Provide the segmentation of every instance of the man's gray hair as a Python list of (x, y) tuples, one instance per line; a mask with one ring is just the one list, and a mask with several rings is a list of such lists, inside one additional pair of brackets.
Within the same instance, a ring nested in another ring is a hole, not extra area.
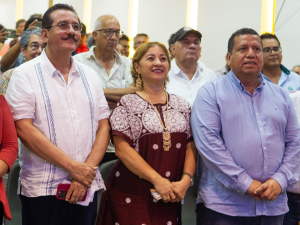
[(40, 36), (41, 36), (41, 30), (43, 29), (36, 27), (32, 28), (31, 28), (23, 32), (22, 37), (21, 35), (20, 43), (21, 47), (25, 48), (29, 43), (29, 41), (30, 37), (34, 34), (36, 34)]
[(94, 27), (94, 31), (101, 29), (102, 29), (102, 22), (104, 18), (110, 17), (116, 19), (118, 21), (116, 17), (115, 16), (110, 14), (105, 14), (107, 15), (103, 15), (97, 18), (97, 20), (95, 22)]

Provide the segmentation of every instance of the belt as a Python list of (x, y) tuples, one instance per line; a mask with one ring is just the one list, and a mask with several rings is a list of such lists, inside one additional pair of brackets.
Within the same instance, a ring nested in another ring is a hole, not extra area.
[(300, 199), (300, 194), (289, 192), (287, 192), (288, 199), (289, 198)]

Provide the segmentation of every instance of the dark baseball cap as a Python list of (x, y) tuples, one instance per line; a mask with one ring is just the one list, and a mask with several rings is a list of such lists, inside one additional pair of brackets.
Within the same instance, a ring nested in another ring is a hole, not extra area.
[(200, 40), (201, 42), (202, 34), (200, 32), (189, 27), (184, 27), (182, 28), (176, 32), (174, 39), (174, 43), (182, 38), (188, 33), (192, 33), (196, 35)]

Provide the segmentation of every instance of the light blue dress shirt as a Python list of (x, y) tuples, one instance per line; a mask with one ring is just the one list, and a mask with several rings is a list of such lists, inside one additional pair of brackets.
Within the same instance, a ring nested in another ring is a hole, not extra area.
[[(300, 76), (297, 74), (289, 70), (285, 67), (282, 65), (281, 64), (282, 73), (279, 79), (278, 84), (278, 85), (290, 94), (294, 93), (300, 90)], [(270, 82), (272, 82), (267, 76), (263, 75), (266, 80)]]
[[(299, 128), (296, 114), (291, 100), (287, 93), (278, 86), (264, 80), (260, 74), (260, 83), (252, 95), (246, 91), (243, 85), (231, 70), (227, 75), (204, 85), (199, 90), (192, 109), (191, 122), (194, 140), (201, 157), (200, 165), (202, 171), (197, 202), (203, 202), (209, 209), (231, 216), (256, 216), (265, 215), (272, 216), (284, 214), (288, 211), (286, 189), (288, 185), (296, 182), (299, 176), (300, 155)], [(274, 179), (282, 186), (282, 192), (274, 201), (256, 200), (250, 195), (245, 193), (254, 179), (263, 183), (270, 178)]]

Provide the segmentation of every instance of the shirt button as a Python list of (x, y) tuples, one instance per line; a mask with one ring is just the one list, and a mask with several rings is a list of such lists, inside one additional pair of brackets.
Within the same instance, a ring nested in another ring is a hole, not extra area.
[(267, 169), (266, 165), (265, 168), (266, 169)]
[(262, 129), (261, 127), (260, 131), (264, 130)]
[(264, 147), (264, 150), (266, 150), (266, 147)]
[(241, 191), (238, 190), (237, 192), (239, 193)]
[(258, 115), (258, 113), (255, 114)]

